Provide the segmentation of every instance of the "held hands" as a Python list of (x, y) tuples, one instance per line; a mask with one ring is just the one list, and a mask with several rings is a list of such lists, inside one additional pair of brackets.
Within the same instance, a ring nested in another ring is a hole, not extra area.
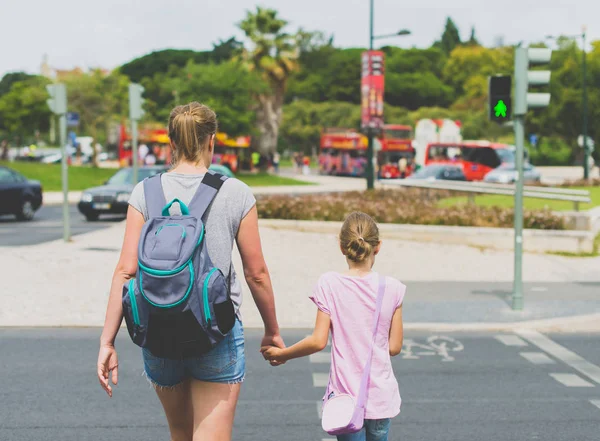
[(272, 366), (278, 366), (286, 363), (286, 359), (285, 361), (282, 356), (283, 350), (279, 348), (271, 346), (265, 346), (260, 349), (264, 358), (269, 361)]
[(284, 342), (280, 335), (271, 335), (265, 334), (262, 340), (260, 352), (263, 354), (264, 359), (270, 362), (271, 366), (279, 366), (285, 363), (285, 360), (280, 360), (272, 359), (266, 356), (266, 352), (273, 350), (281, 352), (281, 350), (286, 347)]

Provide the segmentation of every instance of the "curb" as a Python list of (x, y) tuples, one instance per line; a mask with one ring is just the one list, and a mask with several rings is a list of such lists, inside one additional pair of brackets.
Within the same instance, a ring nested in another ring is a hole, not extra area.
[[(384, 238), (420, 242), (428, 242), (451, 245), (460, 245), (499, 250), (512, 251), (514, 246), (513, 238), (514, 234), (513, 229), (503, 228), (449, 226), (396, 224), (379, 224), (379, 228)], [(523, 231), (524, 237), (523, 245), (526, 252), (567, 252), (571, 253), (592, 252), (594, 247), (594, 233), (586, 231), (554, 230), (537, 230), (527, 229)], [(338, 235), (343, 222), (266, 219), (260, 219), (259, 226), (275, 229)]]

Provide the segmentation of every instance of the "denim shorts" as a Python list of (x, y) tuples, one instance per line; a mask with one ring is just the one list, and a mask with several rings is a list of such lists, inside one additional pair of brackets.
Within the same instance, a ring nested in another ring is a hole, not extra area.
[(142, 349), (145, 374), (152, 384), (159, 387), (172, 387), (178, 385), (188, 378), (192, 378), (200, 381), (231, 384), (241, 383), (244, 379), (245, 371), (244, 333), (242, 323), (237, 319), (234, 327), (222, 341), (209, 352), (198, 357), (178, 359), (170, 359), (155, 357), (146, 349)]

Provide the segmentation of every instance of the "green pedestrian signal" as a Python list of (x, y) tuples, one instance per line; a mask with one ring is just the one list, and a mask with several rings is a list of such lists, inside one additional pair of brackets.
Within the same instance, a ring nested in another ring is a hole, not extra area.
[(503, 100), (499, 100), (495, 107), (494, 106), (495, 116), (498, 117), (506, 118), (507, 112), (507, 107)]
[(511, 119), (512, 106), (511, 93), (511, 76), (493, 76), (489, 78), (489, 93), (488, 97), (489, 109), (488, 115), (490, 120), (502, 124)]

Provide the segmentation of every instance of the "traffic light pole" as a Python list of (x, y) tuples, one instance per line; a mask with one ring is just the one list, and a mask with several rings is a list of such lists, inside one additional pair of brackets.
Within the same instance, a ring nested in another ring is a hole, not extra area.
[(67, 119), (66, 114), (61, 114), (59, 117), (59, 137), (62, 155), (61, 165), (63, 200), (63, 238), (65, 242), (70, 242), (70, 220), (69, 211), (68, 188), (68, 153), (66, 148), (67, 128)]
[(513, 310), (522, 310), (524, 306), (522, 272), (523, 236), (523, 173), (524, 151), (524, 133), (525, 115), (515, 115), (514, 124), (516, 151), (515, 163), (517, 174), (517, 179), (515, 185), (514, 214), (514, 275), (512, 305)]
[[(367, 159), (366, 169), (367, 179), (367, 189), (370, 190), (374, 189), (374, 166), (373, 162), (374, 156), (374, 132), (373, 128), (369, 126), (367, 134), (368, 138)], [(370, 0), (370, 29), (369, 50), (372, 51), (374, 46), (374, 0)]]
[(132, 172), (133, 170), (132, 178), (132, 182), (136, 185), (138, 181), (138, 157), (139, 159), (138, 150), (138, 124), (137, 120), (133, 119), (131, 120), (132, 140)]

